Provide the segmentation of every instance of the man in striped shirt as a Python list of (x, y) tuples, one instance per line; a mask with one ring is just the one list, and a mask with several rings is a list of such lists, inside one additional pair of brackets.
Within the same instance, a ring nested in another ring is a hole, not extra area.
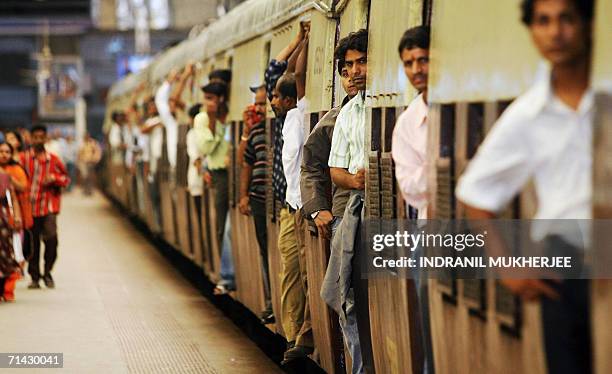
[(31, 187), (30, 199), (31, 199), (34, 221), (31, 239), (26, 235), (26, 246), (32, 245), (32, 253), (28, 270), (33, 282), (27, 287), (34, 290), (40, 288), (39, 281), (41, 277), (39, 264), (40, 260), (40, 240), (42, 239), (45, 245), (43, 281), (48, 288), (54, 288), (54, 283), (51, 272), (57, 257), (57, 249), (58, 243), (56, 217), (60, 211), (61, 188), (69, 185), (70, 181), (66, 169), (57, 155), (47, 152), (45, 148), (47, 137), (47, 130), (45, 126), (34, 126), (31, 131), (32, 137), (32, 148), (21, 155), (21, 163), (25, 169), (30, 179)]
[(264, 324), (271, 323), (275, 321), (272, 309), (270, 288), (267, 242), (266, 201), (266, 185), (267, 153), (265, 129), (266, 95), (266, 86), (262, 85), (253, 89), (255, 93), (255, 103), (246, 109), (244, 115), (244, 127), (241, 139), (241, 146), (243, 158), (241, 173), (239, 211), (245, 215), (251, 215), (255, 224), (256, 234), (261, 256), (266, 308), (261, 315), (261, 320)]

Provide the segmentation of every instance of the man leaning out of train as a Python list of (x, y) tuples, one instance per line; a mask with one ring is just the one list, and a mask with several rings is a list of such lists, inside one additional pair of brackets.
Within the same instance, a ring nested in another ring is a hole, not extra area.
[(313, 344), (308, 293), (306, 251), (305, 237), (307, 226), (301, 212), (302, 204), (300, 188), (300, 168), (302, 161), (302, 151), (305, 137), (304, 128), (304, 118), (307, 108), (307, 103), (305, 95), (307, 57), (308, 51), (309, 31), (307, 29), (296, 62), (295, 74), (293, 78), (287, 74), (281, 78), (277, 84), (279, 89), (286, 78), (289, 82), (293, 81), (292, 85), (295, 89), (297, 102), (295, 107), (288, 111), (282, 131), (283, 140), (282, 157), (283, 170), (287, 181), (286, 198), (287, 206), (291, 217), (294, 221), (294, 229), (297, 247), (298, 261), (301, 284), (305, 299), (303, 308), (304, 312), (304, 320), (299, 334), (300, 338), (296, 342), (296, 346), (285, 353), (285, 360), (288, 361), (311, 354), (313, 350)]
[[(542, 57), (550, 63), (551, 71), (537, 79), (529, 90), (514, 101), (494, 126), (460, 180), (456, 192), (458, 199), (465, 203), (469, 218), (495, 218), (533, 176), (538, 201), (536, 219), (578, 219), (587, 220), (591, 218), (592, 194), (591, 166), (592, 162), (593, 94), (589, 87), (592, 38), (593, 0), (523, 0), (522, 5), (522, 19)], [(589, 281), (585, 279), (566, 279), (559, 281), (528, 279), (502, 279), (502, 283), (512, 292), (526, 301), (540, 301), (544, 340), (548, 372), (556, 374), (592, 373), (589, 297)], [(566, 251), (581, 253), (584, 244), (581, 238), (566, 232), (557, 233), (547, 228), (531, 239), (543, 240), (551, 252)]]
[[(396, 178), (406, 205), (406, 211), (409, 218), (414, 219), (426, 219), (428, 202), (427, 195), (427, 124), (428, 110), (427, 99), (430, 32), (429, 27), (419, 26), (407, 30), (401, 38), (398, 49), (399, 55), (404, 67), (404, 71), (411, 85), (417, 90), (418, 94), (403, 113), (399, 116), (393, 132), (392, 145), (392, 154), (395, 165)], [(421, 317), (425, 358), (424, 373), (433, 373), (433, 352), (431, 340), (428, 302), (427, 293), (427, 282), (423, 274), (418, 274), (418, 269), (414, 269)]]
[[(328, 161), (330, 152), (333, 132), (337, 117), (342, 107), (356, 95), (358, 90), (351, 80), (343, 58), (337, 60), (337, 69), (342, 87), (347, 95), (342, 101), (341, 105), (331, 109), (316, 125), (306, 140), (303, 150), (303, 160), (301, 168), (301, 194), (303, 202), (302, 213), (305, 218), (313, 221), (317, 228), (318, 234), (327, 239), (333, 239), (343, 216), (350, 194), (350, 190), (333, 184), (329, 175)], [(344, 337), (344, 341), (349, 350), (353, 363), (354, 373), (361, 372), (361, 356), (359, 345), (347, 338), (347, 332), (352, 330), (341, 319), (341, 327)], [(345, 46), (348, 39), (344, 38), (339, 42)], [(356, 324), (352, 331), (356, 334)]]
[(365, 151), (366, 111), (364, 98), (365, 94), (367, 73), (367, 55), (368, 31), (363, 29), (349, 34), (345, 39), (341, 40), (335, 52), (335, 58), (344, 62), (350, 80), (359, 92), (340, 110), (334, 127), (328, 163), (333, 184), (352, 191), (342, 219), (331, 245), (332, 252), (321, 292), (322, 297), (339, 315), (344, 336), (353, 357), (353, 372), (358, 373), (364, 371), (361, 356), (355, 304), (355, 299), (360, 297), (360, 302), (367, 302), (367, 295), (357, 295), (357, 291), (367, 291), (367, 288), (359, 287), (360, 277), (357, 269), (354, 273), (351, 264), (353, 259), (356, 269), (361, 268), (358, 264), (359, 256), (354, 256), (356, 249), (354, 245), (360, 223), (365, 185)]
[(270, 285), (267, 239), (266, 196), (266, 170), (268, 166), (265, 128), (266, 108), (266, 93), (265, 84), (249, 88), (254, 94), (255, 102), (247, 107), (243, 114), (244, 125), (238, 152), (238, 159), (242, 164), (240, 183), (240, 191), (239, 210), (242, 214), (253, 216), (257, 240), (260, 252), (264, 285), (265, 308), (260, 317), (262, 323), (267, 324), (274, 323), (275, 319), (272, 307)]
[(215, 190), (216, 238), (218, 245), (221, 250), (221, 281), (215, 290), (216, 294), (222, 294), (235, 288), (234, 279), (233, 264), (229, 252), (232, 244), (227, 242), (229, 226), (226, 226), (229, 208), (228, 194), (229, 190), (227, 166), (229, 145), (228, 127), (220, 122), (227, 96), (227, 86), (220, 82), (212, 82), (202, 87), (204, 98), (201, 112), (194, 118), (194, 128), (197, 146), (202, 157), (206, 157), (208, 168), (212, 177), (212, 184)]
[[(272, 182), (275, 199), (281, 203), (278, 245), (283, 271), (281, 275), (281, 321), (288, 343), (287, 351), (285, 353), (284, 363), (288, 362), (286, 354), (296, 346), (305, 347), (291, 353), (308, 353), (313, 346), (311, 325), (307, 314), (306, 291), (303, 286), (295, 227), (295, 220), (286, 203), (287, 182), (283, 169), (283, 129), (288, 111), (296, 107), (297, 97), (297, 90), (294, 77), (295, 65), (300, 52), (303, 47), (303, 41), (310, 25), (306, 23), (302, 23), (294, 40), (280, 52), (275, 59), (271, 60), (265, 74), (265, 78), (267, 93), (276, 117), (273, 123), (273, 132), (274, 138), (273, 149)], [(283, 76), (285, 72), (289, 74)]]

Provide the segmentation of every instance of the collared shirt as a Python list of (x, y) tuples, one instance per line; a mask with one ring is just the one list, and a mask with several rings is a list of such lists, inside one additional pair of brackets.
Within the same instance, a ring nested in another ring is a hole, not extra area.
[(338, 115), (334, 129), (330, 154), (328, 163), (330, 167), (343, 168), (348, 169), (349, 173), (356, 174), (358, 170), (365, 166), (365, 152), (366, 110), (363, 93), (364, 92), (360, 92), (343, 107)]
[(266, 182), (267, 156), (265, 128), (265, 121), (261, 121), (260, 123), (254, 125), (250, 130), (244, 154), (244, 161), (252, 166), (251, 178), (249, 188), (249, 195), (250, 199), (264, 203), (266, 196)]
[[(342, 217), (350, 195), (350, 190), (345, 189), (333, 185), (329, 173), (328, 161), (331, 147), (333, 133), (337, 117), (342, 107), (335, 107), (323, 116), (306, 139), (303, 149), (303, 160), (301, 168), (301, 195), (303, 202), (303, 209), (304, 213), (307, 217), (311, 217), (316, 212), (324, 210), (330, 210), (335, 217)], [(330, 191), (332, 195), (330, 198)]]
[(158, 164), (163, 152), (163, 127), (161, 126), (159, 117), (155, 116), (145, 120), (145, 128), (153, 128), (147, 135), (145, 139), (148, 143), (146, 155), (143, 160), (148, 160), (150, 167), (150, 178), (154, 178), (157, 171)]
[(186, 135), (186, 145), (189, 162), (187, 178), (188, 188), (189, 191), (192, 196), (201, 196), (203, 193), (203, 187), (204, 185), (202, 176), (196, 165), (196, 161), (198, 160), (202, 161), (202, 156), (198, 149), (195, 129), (191, 128)]
[[(281, 202), (281, 204), (285, 204), (287, 184), (284, 173), (282, 159), (283, 139), (282, 135), (285, 117), (278, 117), (272, 120), (273, 144), (272, 184), (275, 198)], [(271, 103), (273, 91), (279, 78), (283, 75), (287, 67), (287, 61), (278, 61), (272, 58), (265, 73), (265, 81), (268, 99)]]
[(110, 128), (108, 136), (108, 140), (111, 147), (112, 163), (116, 165), (123, 163), (123, 158), (122, 151), (120, 147), (123, 143), (122, 126), (115, 122), (113, 122)]
[(393, 132), (392, 143), (392, 154), (395, 165), (396, 177), (403, 197), (406, 203), (418, 210), (418, 219), (427, 219), (427, 169), (426, 165), (427, 131), (427, 123), (428, 107), (424, 100), (422, 93), (413, 100), (405, 111), (399, 116)]
[(199, 152), (202, 156), (206, 156), (209, 170), (217, 170), (226, 169), (226, 160), (229, 148), (229, 142), (226, 136), (226, 126), (217, 121), (214, 135), (209, 126), (209, 116), (204, 112), (200, 112), (194, 119), (194, 128), (196, 135), (196, 141)]
[[(65, 168), (59, 157), (46, 151), (39, 157), (32, 148), (19, 156), (22, 164), (31, 181), (30, 194), (30, 200), (32, 204), (32, 212), (34, 217), (42, 217), (51, 214), (58, 214), (60, 210), (61, 188), (69, 185), (70, 181)], [(50, 176), (54, 177), (55, 181), (51, 185), (43, 186), (45, 179)]]
[(300, 189), (300, 168), (302, 161), (303, 151), (302, 153), (305, 138), (304, 129), (304, 117), (307, 105), (306, 99), (302, 98), (297, 103), (297, 107), (290, 110), (287, 114), (282, 132), (283, 139), (282, 158), (283, 168), (287, 182), (286, 201), (293, 209), (301, 209), (302, 203)]
[[(458, 184), (456, 192), (458, 199), (477, 208), (499, 212), (517, 195), (529, 179), (533, 177), (538, 203), (535, 219), (590, 219), (592, 194), (592, 133), (594, 106), (593, 94), (590, 90), (585, 93), (577, 110), (573, 110), (556, 97), (551, 87), (550, 78), (539, 80), (528, 92), (521, 96), (507, 109), (486, 138)], [(555, 231), (543, 223), (532, 227), (532, 239), (538, 240)]]
[(169, 101), (171, 93), (171, 84), (167, 81), (166, 81), (157, 89), (155, 97), (155, 102), (161, 121), (165, 128), (166, 132), (166, 140), (168, 159), (169, 164), (173, 169), (176, 165), (176, 159), (177, 155), (176, 153), (178, 141), (178, 123), (175, 117), (170, 110)]

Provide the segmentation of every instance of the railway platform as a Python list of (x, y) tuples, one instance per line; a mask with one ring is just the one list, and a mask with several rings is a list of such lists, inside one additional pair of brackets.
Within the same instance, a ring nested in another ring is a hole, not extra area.
[[(18, 282), (15, 303), (0, 303), (0, 321), (2, 333), (0, 352), (63, 353), (63, 368), (53, 372), (80, 373), (269, 373), (281, 372), (279, 368), (220, 311), (182, 276), (153, 246), (108, 200), (98, 194), (91, 198), (82, 197), (78, 191), (65, 195), (58, 223), (59, 237), (59, 257), (53, 273), (56, 289), (27, 290), (28, 276)], [(48, 372), (48, 369), (0, 369), (3, 373)]]

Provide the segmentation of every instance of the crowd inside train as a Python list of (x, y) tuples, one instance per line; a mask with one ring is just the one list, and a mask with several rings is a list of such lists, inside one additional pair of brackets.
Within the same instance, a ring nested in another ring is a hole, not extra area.
[[(61, 190), (71, 191), (79, 178), (82, 182), (84, 195), (90, 195), (93, 191), (96, 166), (102, 157), (102, 150), (97, 141), (88, 135), (78, 144), (70, 134), (64, 134), (58, 129), (48, 136), (46, 126), (36, 125), (30, 129), (20, 128), (0, 132), (0, 296), (4, 302), (14, 302), (16, 282), (21, 279), (27, 264), (27, 271), (32, 279), (28, 289), (39, 289), (41, 278), (47, 288), (55, 288), (55, 282), (51, 274), (57, 258), (58, 237), (57, 232), (57, 216), (60, 212)], [(44, 272), (40, 272), (41, 241), (44, 245)]]
[[(304, 21), (294, 39), (269, 62), (263, 83), (250, 88), (254, 95), (253, 104), (245, 108), (238, 152), (240, 167), (239, 211), (253, 219), (260, 251), (267, 309), (261, 315), (264, 324), (280, 319), (288, 343), (284, 363), (312, 354), (314, 346), (309, 310), (309, 293), (319, 294), (337, 314), (355, 373), (363, 372), (359, 340), (359, 328), (354, 305), (362, 301), (360, 282), (356, 240), (363, 211), (366, 180), (366, 115), (368, 31), (359, 29), (339, 41), (335, 53), (335, 66), (345, 96), (341, 104), (323, 116), (309, 134), (304, 122), (308, 110), (306, 79), (310, 25)], [(537, 218), (590, 218), (591, 194), (591, 149), (593, 98), (588, 86), (593, 10), (592, 1), (565, 1), (526, 0), (522, 2), (523, 21), (542, 56), (552, 67), (547, 76), (538, 79), (532, 88), (509, 107), (491, 131), (459, 181), (455, 197), (464, 204), (469, 218), (495, 218), (534, 175), (538, 200)], [(181, 101), (181, 93), (194, 77), (194, 64), (189, 64), (182, 72), (172, 72), (158, 90), (139, 106), (136, 91), (127, 112), (114, 112), (109, 138), (115, 163), (124, 164), (148, 177), (137, 182), (140, 193), (147, 182), (152, 199), (159, 202), (159, 192), (154, 181), (165, 128), (170, 166), (175, 167), (176, 159), (177, 113), (182, 111), (190, 120), (191, 126), (187, 135), (188, 187), (200, 212), (203, 185), (208, 184), (215, 188), (216, 235), (222, 251), (221, 279), (216, 291), (221, 294), (234, 289), (228, 200), (229, 130), (227, 123), (230, 71), (214, 70), (203, 88), (203, 102), (191, 105)], [(421, 26), (408, 29), (398, 42), (398, 51), (406, 76), (418, 94), (398, 119), (393, 132), (392, 150), (397, 182), (411, 219), (428, 219), (428, 103), (429, 27)], [(555, 373), (590, 373), (591, 358), (587, 281), (569, 280), (562, 282), (503, 279), (503, 284), (526, 301), (541, 300), (548, 369)], [(281, 203), (278, 247), (282, 262), (280, 316), (272, 312), (267, 246), (266, 181), (271, 181), (274, 199)], [(322, 290), (309, 289), (305, 255), (308, 250), (304, 236), (308, 224), (316, 226), (318, 233), (331, 241), (331, 253)], [(426, 372), (434, 372), (426, 295), (428, 283), (417, 278)], [(266, 137), (266, 110), (268, 101), (273, 111), (271, 142)], [(272, 153), (272, 174), (268, 176), (268, 148)], [(566, 139), (562, 142), (550, 142), (550, 138)]]

